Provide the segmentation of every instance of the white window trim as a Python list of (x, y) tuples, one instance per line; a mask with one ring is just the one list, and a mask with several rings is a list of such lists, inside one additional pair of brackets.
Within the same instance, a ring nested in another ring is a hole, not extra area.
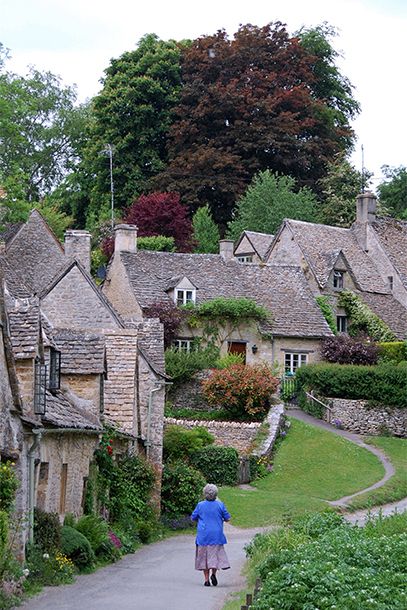
[(344, 276), (345, 272), (343, 271), (338, 270), (334, 270), (333, 275), (333, 288), (337, 290), (342, 290), (344, 287)]
[[(196, 289), (184, 289), (176, 288), (174, 291), (174, 301), (176, 305), (180, 306), (196, 302)], [(182, 303), (181, 301), (182, 298)]]
[(179, 338), (173, 340), (173, 348), (177, 351), (188, 353), (192, 351), (193, 341), (193, 339)]
[(347, 333), (347, 316), (345, 315), (337, 315), (336, 318), (336, 322), (337, 332), (341, 334)]
[(253, 263), (253, 255), (240, 255), (236, 257), (238, 262), (243, 263)]
[[(289, 373), (290, 374), (295, 374), (295, 371), (302, 366), (308, 364), (308, 353), (298, 351), (300, 352), (285, 352), (284, 357), (284, 366), (285, 374)], [(287, 360), (290, 362), (287, 365)], [(294, 361), (297, 360), (297, 363)]]

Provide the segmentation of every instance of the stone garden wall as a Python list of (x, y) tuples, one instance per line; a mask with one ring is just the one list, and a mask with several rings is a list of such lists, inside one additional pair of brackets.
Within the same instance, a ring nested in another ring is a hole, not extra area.
[(386, 407), (382, 406), (376, 407), (371, 407), (367, 405), (367, 401), (361, 400), (352, 400), (335, 398), (326, 400), (333, 411), (326, 410), (324, 414), (323, 419), (352, 432), (368, 435), (383, 435), (388, 434), (395, 436), (407, 438), (407, 409)]
[(167, 399), (177, 408), (186, 408), (206, 411), (214, 409), (210, 407), (203, 396), (202, 391), (201, 383), (203, 380), (208, 378), (211, 373), (211, 370), (205, 370), (197, 373), (189, 380), (174, 388), (169, 388)]

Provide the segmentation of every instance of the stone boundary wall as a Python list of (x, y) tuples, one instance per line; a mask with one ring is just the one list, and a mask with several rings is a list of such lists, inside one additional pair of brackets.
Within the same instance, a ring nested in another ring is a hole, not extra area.
[[(261, 425), (261, 422), (242, 423), (244, 422), (231, 422), (190, 420), (170, 418), (164, 418), (164, 427), (171, 425), (178, 425), (188, 429), (192, 429), (196, 427), (205, 427), (215, 438), (215, 445), (224, 446), (230, 446), (236, 448), (240, 454), (246, 454), (250, 451), (250, 447)], [(281, 404), (272, 407), (265, 421), (269, 424), (270, 428), (268, 436), (260, 448), (253, 453), (259, 456), (269, 454), (278, 435), (284, 418), (284, 406)]]
[(400, 437), (407, 438), (407, 409), (386, 407), (385, 406), (373, 407), (368, 406), (366, 400), (354, 400), (334, 398), (329, 398), (327, 401), (332, 410), (331, 411), (325, 410), (323, 419), (352, 432), (364, 435), (378, 435), (389, 434)]
[(171, 401), (176, 408), (187, 408), (206, 411), (217, 410), (208, 405), (203, 395), (202, 390), (201, 382), (209, 377), (211, 373), (211, 370), (204, 370), (198, 372), (189, 380), (175, 387), (169, 387), (168, 392), (168, 400)]

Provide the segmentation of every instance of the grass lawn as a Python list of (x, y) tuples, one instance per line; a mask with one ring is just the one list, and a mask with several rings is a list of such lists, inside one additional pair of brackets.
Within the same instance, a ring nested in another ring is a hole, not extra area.
[(239, 488), (223, 487), (220, 491), (220, 497), (225, 503), (232, 516), (232, 524), (242, 527), (257, 527), (281, 522), (286, 516), (295, 516), (306, 512), (322, 510), (329, 505), (323, 500), (335, 500), (358, 491), (380, 480), (384, 475), (384, 468), (376, 456), (333, 433), (314, 427), (292, 418), (289, 432), (276, 453), (273, 465), (273, 471), (265, 477), (253, 483), (254, 490), (244, 490)]
[(349, 506), (350, 510), (354, 510), (382, 505), (389, 502), (393, 502), (407, 497), (407, 439), (388, 437), (370, 437), (367, 442), (382, 450), (388, 457), (392, 463), (395, 469), (395, 475), (382, 487), (376, 490), (362, 494), (353, 500)]

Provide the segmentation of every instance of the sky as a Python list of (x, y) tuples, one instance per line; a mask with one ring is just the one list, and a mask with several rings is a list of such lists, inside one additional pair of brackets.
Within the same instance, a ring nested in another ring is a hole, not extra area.
[(243, 24), (264, 25), (272, 21), (280, 21), (286, 24), (289, 32), (293, 33), (302, 27), (315, 26), (325, 21), (338, 29), (338, 35), (332, 43), (341, 54), (337, 64), (354, 86), (354, 95), (361, 105), (361, 113), (352, 125), (358, 137), (351, 161), (360, 170), (362, 166), (362, 145), (365, 167), (374, 173), (372, 184), (374, 188), (382, 178), (381, 165), (406, 166), (407, 122), (405, 112), (407, 97), (407, 82), (405, 66), (407, 59), (407, 2), (403, 0), (208, 0), (199, 3), (183, 0), (157, 0), (151, 1), (121, 0), (0, 0), (0, 42), (11, 51), (11, 59), (5, 67), (19, 74), (25, 74), (29, 64), (42, 71), (48, 70), (60, 76), (66, 85), (76, 84), (79, 102), (95, 95), (101, 88), (100, 80), (111, 59), (135, 48), (139, 39), (146, 33), (155, 33), (162, 39), (192, 39), (224, 28), (230, 36)]

